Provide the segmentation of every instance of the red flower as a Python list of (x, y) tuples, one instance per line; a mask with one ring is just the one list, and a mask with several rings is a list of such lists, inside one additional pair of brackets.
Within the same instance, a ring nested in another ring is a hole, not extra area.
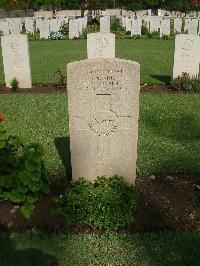
[(5, 119), (5, 118), (1, 113), (0, 115), (0, 122), (4, 121)]

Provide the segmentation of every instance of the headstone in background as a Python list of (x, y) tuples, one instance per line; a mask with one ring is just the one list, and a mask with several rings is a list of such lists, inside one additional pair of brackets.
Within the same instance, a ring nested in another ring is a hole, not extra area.
[(50, 29), (49, 20), (45, 20), (47, 19), (40, 21), (39, 26), (40, 34), (40, 38), (47, 39), (49, 38), (50, 34)]
[(126, 32), (131, 32), (131, 18), (127, 17), (126, 18)]
[(21, 18), (9, 18), (11, 19), (7, 19), (7, 20), (9, 24), (9, 29), (11, 34), (20, 34), (21, 30), (22, 32), (22, 27)]
[(170, 36), (170, 20), (169, 18), (165, 18), (161, 20), (160, 31), (160, 38), (162, 38), (164, 36)]
[(87, 49), (88, 59), (99, 58), (115, 58), (115, 34), (109, 33), (92, 33), (87, 35)]
[(138, 135), (139, 101), (140, 79), (140, 64), (128, 60), (116, 59), (89, 59), (68, 64), (67, 70), (68, 82), (69, 125), (70, 131), (70, 143), (73, 181), (80, 177), (84, 177), (92, 182), (99, 176), (108, 176), (119, 175), (124, 177), (126, 181), (133, 184), (135, 182), (136, 174), (137, 145)]
[(197, 18), (193, 18), (195, 19), (191, 19), (189, 22), (188, 27), (188, 34), (197, 35), (198, 31), (198, 19)]
[(100, 32), (103, 33), (110, 33), (110, 17), (108, 16), (103, 16), (105, 17), (100, 17)]
[(186, 34), (179, 34), (181, 35), (176, 35), (175, 44), (174, 60), (173, 73), (173, 79), (185, 73), (189, 74), (191, 76), (195, 76), (199, 74), (199, 70), (200, 56), (199, 57), (200, 51), (200, 39), (198, 36)]
[(3, 61), (4, 71), (5, 77), (6, 87), (11, 87), (10, 83), (15, 77), (19, 82), (19, 87), (22, 88), (32, 88), (31, 77), (30, 65), (29, 58), (29, 54), (28, 39), (27, 35), (23, 34), (9, 34), (11, 35), (2, 36), (1, 41), (2, 51)]
[(159, 32), (161, 22), (161, 18), (159, 17), (153, 17), (153, 15), (150, 19), (150, 30), (151, 34), (153, 32)]
[(187, 18), (185, 18), (184, 25), (184, 32), (186, 33), (187, 32), (188, 34), (189, 21), (191, 20)]
[(131, 33), (131, 37), (135, 35), (139, 35), (141, 36), (142, 19), (138, 18), (136, 19), (132, 19), (132, 24)]
[(182, 29), (182, 19), (180, 18), (174, 18), (174, 33), (176, 34), (177, 33), (181, 33)]
[(0, 21), (0, 31), (1, 31), (3, 35), (7, 35), (10, 34), (9, 27), (9, 23), (6, 21)]
[(55, 33), (59, 31), (59, 28), (58, 21), (55, 17), (55, 19), (51, 19), (50, 22), (50, 32), (55, 32)]
[(122, 27), (125, 28), (126, 28), (126, 17), (122, 16)]
[(69, 39), (79, 38), (79, 28), (78, 19), (70, 19), (69, 22)]
[(25, 28), (27, 33), (34, 33), (34, 23), (33, 19), (27, 18), (26, 17), (24, 21), (25, 25)]

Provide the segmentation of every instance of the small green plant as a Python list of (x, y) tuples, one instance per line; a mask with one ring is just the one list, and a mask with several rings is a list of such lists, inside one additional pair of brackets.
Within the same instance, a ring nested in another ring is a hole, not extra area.
[(87, 27), (83, 28), (82, 33), (82, 38), (86, 39), (87, 38), (87, 34), (91, 33), (95, 33), (99, 31), (100, 29), (99, 30), (99, 25), (95, 23), (91, 24), (88, 24)]
[(163, 35), (162, 38), (164, 40), (169, 40), (171, 38), (167, 35)]
[(11, 80), (10, 84), (11, 88), (13, 91), (17, 91), (18, 88), (19, 90), (19, 82), (15, 77)]
[(125, 34), (125, 29), (121, 24), (119, 19), (114, 19), (111, 23), (111, 32), (115, 34), (116, 38), (120, 39), (124, 38)]
[(146, 25), (144, 23), (141, 28), (141, 35), (146, 36), (148, 36), (149, 32), (149, 31)]
[(32, 144), (24, 145), (17, 136), (8, 135), (6, 131), (3, 126), (4, 117), (0, 114), (0, 200), (7, 200), (21, 205), (21, 212), (24, 217), (28, 219), (31, 215), (36, 203), (43, 193), (49, 193), (49, 185), (45, 176), (45, 175), (42, 157), (43, 153), (42, 148), (37, 144)]
[(89, 182), (82, 178), (79, 179), (68, 187), (65, 194), (55, 199), (55, 212), (65, 218), (67, 225), (72, 225), (78, 222), (83, 225), (89, 226), (93, 228), (110, 229), (116, 229), (130, 225), (133, 221), (135, 211), (137, 207), (138, 194), (134, 186), (127, 184), (122, 177), (116, 176), (108, 178), (104, 176), (99, 178), (93, 183)]
[(60, 34), (66, 39), (70, 38), (69, 37), (69, 25), (70, 24), (66, 23), (64, 24), (63, 24), (59, 31)]
[(173, 80), (172, 80), (171, 84), (173, 88), (177, 90), (188, 91), (196, 91), (194, 92), (200, 91), (200, 76), (195, 76), (191, 77), (188, 73), (184, 72), (183, 72), (181, 76), (179, 76)]
[(27, 34), (30, 41), (39, 40), (40, 38), (40, 34), (36, 31), (32, 33), (28, 32), (28, 34)]
[(66, 88), (66, 76), (64, 75), (62, 70), (61, 67), (56, 71), (55, 79), (57, 80), (57, 81), (55, 85), (55, 86), (57, 89), (61, 89)]
[(149, 39), (160, 39), (160, 37), (159, 32), (155, 31), (151, 33), (149, 32), (147, 36)]

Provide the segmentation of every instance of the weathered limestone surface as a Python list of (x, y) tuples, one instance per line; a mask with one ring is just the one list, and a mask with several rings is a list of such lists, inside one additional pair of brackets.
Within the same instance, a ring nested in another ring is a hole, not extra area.
[(100, 32), (103, 33), (110, 33), (110, 17), (108, 16), (104, 16), (106, 17), (100, 17)]
[(115, 58), (115, 34), (109, 33), (92, 33), (87, 35), (87, 49), (88, 59), (99, 58)]
[(162, 36), (170, 36), (170, 19), (166, 18), (162, 20), (161, 19), (160, 32), (160, 38), (162, 38)]
[(78, 19), (70, 19), (69, 22), (69, 39), (79, 38), (79, 26)]
[(190, 34), (197, 35), (198, 31), (198, 21), (199, 23), (198, 18), (194, 18), (196, 19), (192, 19), (189, 21), (188, 28), (188, 34)]
[(181, 33), (182, 29), (182, 23), (183, 23), (181, 18), (174, 18), (174, 33)]
[(34, 33), (34, 23), (33, 19), (27, 18), (25, 18), (25, 28), (27, 33)]
[(11, 88), (10, 83), (14, 77), (15, 78), (19, 81), (19, 87), (22, 88), (31, 88), (32, 84), (31, 83), (31, 75), (29, 57), (29, 53), (28, 40), (27, 35), (19, 34), (9, 34), (11, 35), (6, 35), (1, 37), (1, 41), (3, 60), (5, 78), (6, 86)]
[(140, 64), (128, 60), (116, 59), (88, 59), (68, 64), (67, 70), (68, 82), (69, 125), (70, 127), (70, 140), (73, 180), (75, 180), (79, 177), (84, 177), (91, 181), (95, 180), (97, 176), (105, 175), (109, 177), (115, 175), (122, 175), (128, 183), (134, 183), (136, 175), (137, 143), (138, 137), (139, 99), (140, 81)]
[(136, 35), (140, 35), (141, 36), (142, 19), (138, 18), (139, 19), (132, 19), (131, 35), (132, 36)]
[(49, 38), (50, 34), (50, 25), (49, 20), (42, 20), (39, 22), (40, 38), (47, 39)]
[(199, 74), (200, 53), (200, 37), (198, 36), (186, 34), (181, 34), (176, 36), (175, 43), (174, 61), (173, 74), (173, 79), (177, 77), (183, 73), (184, 72), (188, 73), (191, 76), (195, 76)]

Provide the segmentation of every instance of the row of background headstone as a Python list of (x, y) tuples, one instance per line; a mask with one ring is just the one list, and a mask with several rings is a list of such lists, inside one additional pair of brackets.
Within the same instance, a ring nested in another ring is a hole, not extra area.
[[(10, 83), (14, 77), (19, 81), (20, 88), (31, 88), (31, 75), (28, 44), (28, 36), (25, 34), (10, 34), (2, 37), (1, 41), (3, 60), (5, 79), (7, 88), (11, 86)], [(182, 72), (187, 73), (193, 76), (199, 74), (200, 55), (200, 36), (191, 35), (187, 34), (181, 34), (176, 36), (175, 46), (175, 50), (173, 74), (173, 79), (182, 74)], [(88, 34), (87, 43), (87, 49), (88, 59), (107, 58), (115, 58), (115, 35), (112, 33), (92, 33)]]
[[(0, 30), (3, 35), (20, 33), (22, 30), (22, 25), (24, 22), (25, 26), (26, 32), (32, 33), (36, 30), (40, 30), (40, 38), (48, 39), (51, 32), (58, 32), (63, 24), (69, 23), (69, 39), (78, 38), (82, 32), (83, 28), (87, 27), (87, 17), (70, 19), (67, 17), (62, 16), (53, 19), (49, 19), (37, 17), (21, 18), (9, 18), (0, 20)], [(134, 17), (131, 18), (127, 16), (126, 17), (118, 17), (120, 20), (123, 27), (125, 28), (126, 32), (131, 32), (131, 36), (136, 35), (141, 35), (142, 24), (146, 26), (150, 33), (155, 32), (160, 32), (160, 38), (164, 35), (170, 35), (170, 28), (171, 18), (158, 16)], [(184, 32), (189, 34), (200, 35), (200, 18), (184, 18), (184, 29), (183, 26), (183, 18), (173, 18), (174, 24), (174, 33), (180, 33)], [(101, 16), (100, 19), (100, 32), (110, 32), (110, 16)]]

